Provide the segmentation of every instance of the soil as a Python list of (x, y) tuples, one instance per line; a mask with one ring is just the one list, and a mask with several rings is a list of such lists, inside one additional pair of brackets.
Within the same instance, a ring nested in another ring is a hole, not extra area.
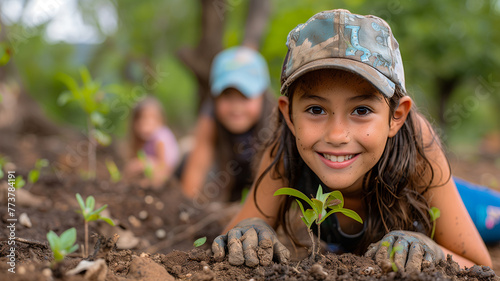
[[(22, 175), (26, 177), (37, 158), (48, 158), (52, 167), (43, 171), (38, 183), (23, 188), (35, 197), (15, 207), (16, 218), (25, 212), (31, 221), (32, 227), (16, 224), (16, 274), (8, 273), (9, 231), (6, 227), (9, 218), (5, 202), (5, 180), (0, 181), (0, 218), (2, 225), (0, 232), (0, 280), (237, 280), (452, 280), (499, 280), (493, 270), (500, 270), (500, 245), (488, 245), (494, 264), (492, 269), (477, 266), (462, 271), (452, 259), (424, 268), (421, 273), (385, 273), (370, 259), (350, 254), (337, 255), (332, 253), (321, 255), (314, 261), (309, 259), (303, 248), (298, 249), (292, 261), (286, 265), (272, 263), (268, 266), (247, 267), (230, 265), (227, 261), (217, 262), (212, 258), (209, 244), (219, 233), (238, 209), (240, 204), (210, 203), (202, 207), (184, 199), (181, 195), (178, 182), (172, 180), (159, 191), (145, 187), (139, 182), (111, 182), (104, 164), (104, 159), (113, 158), (119, 167), (124, 167), (124, 162), (116, 151), (121, 151), (123, 147), (98, 148), (97, 180), (83, 180), (81, 170), (86, 165), (82, 150), (86, 143), (84, 138), (53, 136), (19, 135), (9, 132), (0, 132), (0, 154), (8, 156), (17, 176)], [(97, 207), (107, 204), (106, 215), (112, 218), (118, 226), (112, 227), (102, 222), (91, 222), (89, 226), (91, 237), (91, 256), (85, 260), (91, 266), (71, 276), (67, 275), (82, 261), (82, 247), (76, 252), (67, 256), (62, 263), (55, 265), (46, 238), (47, 231), (53, 230), (59, 235), (65, 230), (75, 226), (77, 233), (77, 244), (84, 245), (84, 227), (81, 215), (75, 212), (79, 208), (75, 198), (77, 192), (85, 198), (92, 194), (95, 198)], [(454, 174), (470, 180), (490, 178), (500, 173), (493, 160), (482, 161), (484, 176), (461, 166), (464, 161), (455, 162), (452, 158), (452, 167), (461, 174)], [(199, 248), (193, 248), (194, 239), (207, 236), (207, 243)]]

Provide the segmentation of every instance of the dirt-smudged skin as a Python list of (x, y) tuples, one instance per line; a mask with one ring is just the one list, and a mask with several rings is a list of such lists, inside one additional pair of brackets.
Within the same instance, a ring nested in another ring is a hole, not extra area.
[(244, 252), (244, 257), (246, 266), (253, 267), (257, 266), (259, 264), (259, 260), (257, 256), (257, 234), (254, 228), (249, 228), (242, 237), (241, 239)]
[(231, 265), (241, 265), (245, 262), (241, 240), (241, 233), (238, 229), (233, 229), (229, 231), (228, 236), (228, 260)]
[(409, 258), (406, 264), (406, 270), (408, 273), (415, 272), (420, 272), (422, 267), (422, 262), (424, 255), (424, 250), (420, 244), (416, 243), (412, 243), (410, 246), (409, 257), (412, 257), (410, 258)]

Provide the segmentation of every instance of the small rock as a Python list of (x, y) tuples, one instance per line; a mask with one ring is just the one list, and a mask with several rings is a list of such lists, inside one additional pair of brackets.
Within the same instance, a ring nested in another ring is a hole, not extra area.
[(164, 203), (159, 201), (159, 202), (156, 203), (155, 206), (157, 210), (163, 210), (164, 206)]
[(324, 271), (322, 266), (318, 264), (314, 264), (310, 269), (309, 272), (313, 278), (314, 277), (317, 280), (324, 280), (328, 275), (328, 273)]
[(129, 271), (128, 276), (129, 279), (142, 280), (158, 280), (175, 281), (174, 277), (168, 273), (164, 267), (156, 263), (152, 260), (148, 258), (138, 257), (134, 257), (131, 262)]
[(152, 204), (154, 202), (154, 198), (150, 195), (146, 195), (144, 199), (146, 204)]
[(160, 239), (162, 239), (166, 237), (166, 231), (163, 229), (158, 229), (155, 233), (157, 238)]
[(30, 219), (26, 213), (22, 213), (19, 217), (19, 220), (20, 224), (28, 228), (31, 228), (32, 226), (31, 220)]
[(373, 267), (368, 267), (363, 270), (363, 274), (368, 275), (370, 275), (374, 273), (374, 271)]
[(140, 220), (138, 220), (135, 216), (131, 215), (128, 218), (128, 220), (132, 226), (136, 227), (137, 228), (141, 227), (141, 223)]
[(147, 219), (148, 215), (148, 212), (145, 210), (141, 210), (143, 211), (140, 211), (138, 215), (141, 220), (143, 220)]
[(71, 275), (84, 274), (85, 280), (100, 281), (105, 281), (108, 269), (108, 268), (104, 259), (97, 259), (99, 260), (93, 261), (82, 260), (74, 269), (67, 272), (66, 275), (71, 276)]
[(26, 273), (26, 268), (24, 266), (20, 266), (17, 271), (18, 274), (23, 275)]
[(52, 277), (52, 270), (48, 268), (46, 268), (42, 270), (42, 275), (48, 278), (51, 277)]

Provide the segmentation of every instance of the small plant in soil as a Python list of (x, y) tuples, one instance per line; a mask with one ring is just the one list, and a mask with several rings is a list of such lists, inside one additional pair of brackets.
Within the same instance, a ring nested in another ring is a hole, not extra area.
[(35, 165), (34, 169), (31, 170), (28, 175), (28, 179), (29, 185), (30, 187), (38, 181), (40, 174), (42, 168), (47, 167), (49, 163), (48, 160), (44, 159), (38, 159), (35, 164)]
[(19, 177), (16, 177), (14, 184), (16, 190), (19, 189), (23, 188), (25, 186), (26, 182), (22, 176), (17, 176)]
[(106, 159), (105, 162), (107, 169), (110, 175), (111, 179), (112, 182), (115, 183), (121, 180), (121, 174), (116, 165), (114, 161), (110, 159)]
[[(404, 248), (401, 246), (395, 246), (397, 247), (393, 247), (390, 253), (390, 260), (392, 269), (394, 272), (398, 272), (398, 269), (395, 263), (394, 258), (396, 252), (401, 250)], [(390, 244), (388, 241), (384, 241), (382, 244), (382, 246), (384, 246), (388, 248), (388, 249), (390, 248)]]
[[(310, 199), (304, 193), (292, 188), (281, 188), (274, 193), (274, 196), (281, 195), (287, 195), (296, 197), (308, 203), (313, 208), (306, 210), (300, 200), (296, 199), (302, 213), (302, 221), (306, 224), (309, 236), (312, 242), (311, 259), (315, 259), (316, 254), (319, 254), (320, 246), (320, 225), (326, 218), (335, 213), (339, 212), (363, 224), (363, 222), (360, 216), (354, 211), (349, 209), (343, 208), (344, 204), (343, 194), (339, 191), (335, 191), (327, 193), (323, 193), (322, 185), (319, 185), (316, 196)], [(317, 241), (315, 241), (311, 227), (314, 222), (317, 226), (318, 231), (317, 236)]]
[(147, 178), (151, 180), (153, 177), (153, 168), (151, 164), (148, 160), (144, 151), (145, 150), (139, 150), (137, 154), (138, 159), (143, 163), (144, 167), (144, 174)]
[(71, 101), (75, 101), (81, 109), (85, 112), (87, 121), (87, 134), (89, 139), (88, 150), (88, 163), (89, 167), (88, 176), (91, 179), (95, 179), (96, 161), (96, 143), (106, 146), (111, 143), (111, 137), (102, 130), (106, 122), (105, 116), (109, 110), (104, 98), (105, 94), (103, 90), (101, 90), (101, 84), (93, 80), (87, 68), (84, 67), (80, 69), (80, 74), (82, 82), (82, 86), (79, 86), (78, 82), (69, 75), (62, 73), (58, 74), (57, 78), (67, 86), (68, 91), (63, 92), (58, 98), (58, 105), (63, 106)]
[(93, 221), (102, 220), (113, 226), (115, 225), (111, 218), (104, 217), (100, 215), (103, 210), (107, 208), (107, 204), (98, 209), (94, 211), (95, 204), (95, 200), (93, 196), (88, 196), (84, 204), (83, 198), (77, 192), (76, 197), (82, 211), (77, 211), (83, 215), (85, 224), (85, 256), (88, 256), (88, 222)]
[(76, 228), (70, 228), (62, 233), (61, 236), (57, 236), (57, 234), (51, 230), (47, 235), (47, 239), (51, 248), (55, 262), (57, 263), (63, 260), (65, 256), (71, 253), (76, 251), (79, 245), (75, 244), (76, 240)]
[(3, 170), (4, 166), (7, 162), (7, 160), (8, 162), (7, 157), (0, 157), (0, 179), (2, 179), (4, 175), (4, 171)]
[(436, 224), (436, 220), (440, 217), (440, 211), (439, 209), (435, 207), (431, 207), (429, 210), (430, 218), (431, 216), (431, 221), (433, 224), (432, 230), (430, 238), (433, 239), (434, 237)]
[(200, 238), (194, 241), (194, 247), (199, 247), (205, 244), (205, 243), (207, 239), (207, 237), (203, 237), (201, 238)]

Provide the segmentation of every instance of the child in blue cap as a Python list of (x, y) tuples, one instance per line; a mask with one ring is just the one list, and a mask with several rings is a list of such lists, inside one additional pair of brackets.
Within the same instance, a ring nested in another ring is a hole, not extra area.
[(275, 101), (269, 88), (270, 80), (266, 60), (256, 51), (247, 47), (234, 47), (223, 51), (215, 57), (212, 64), (210, 81), (213, 100), (203, 106), (201, 115), (196, 128), (195, 145), (187, 160), (185, 169), (182, 174), (181, 178), (184, 194), (188, 197), (193, 199), (195, 206), (202, 207), (210, 201), (237, 201), (242, 199), (244, 189), (249, 189), (253, 178), (252, 169), (252, 160), (255, 156), (260, 146), (273, 132), (268, 127)]
[[(281, 78), (281, 95), (278, 104), (280, 114), (276, 132), (264, 151), (257, 174), (257, 179), (243, 207), (226, 229), (227, 233), (216, 238), (212, 246), (215, 258), (219, 260), (228, 255), (230, 264), (265, 265), (272, 261), (287, 262), (290, 253), (278, 240), (273, 229), (281, 225), (289, 235), (293, 198), (273, 195), (278, 188), (289, 187), (297, 189), (308, 195), (315, 194), (320, 184), (326, 193), (337, 189), (343, 193), (345, 207), (356, 211), (363, 220), (361, 224), (341, 214), (329, 216), (321, 225), (321, 239), (331, 246), (371, 257), (383, 268), (391, 265), (390, 252), (395, 247), (394, 263), (402, 271), (420, 271), (423, 264), (441, 260), (449, 253), (462, 267), (477, 264), (491, 266), (491, 258), (461, 199), (451, 175), (449, 166), (437, 136), (425, 118), (420, 114), (406, 91), (403, 66), (398, 44), (388, 24), (378, 17), (357, 15), (345, 10), (332, 10), (317, 14), (291, 31), (287, 39), (288, 52), (284, 60)], [(441, 216), (436, 222), (435, 235), (432, 239), (433, 224), (429, 212), (431, 207), (439, 208)]]

